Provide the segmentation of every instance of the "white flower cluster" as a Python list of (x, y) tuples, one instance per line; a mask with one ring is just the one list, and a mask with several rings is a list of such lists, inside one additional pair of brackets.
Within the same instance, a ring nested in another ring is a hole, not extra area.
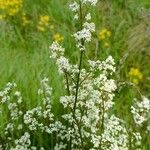
[[(131, 112), (133, 115), (134, 120), (137, 125), (141, 126), (146, 122), (149, 120), (150, 110), (150, 101), (147, 97), (143, 96), (142, 97), (142, 101), (137, 101), (136, 99), (134, 106), (131, 107)], [(149, 128), (150, 127), (146, 128), (149, 129)]]
[(69, 7), (71, 11), (76, 12), (77, 12), (79, 8), (79, 4), (76, 2), (75, 2), (71, 4), (70, 3)]
[(16, 91), (16, 89), (17, 85), (14, 83), (7, 83), (6, 88), (5, 86), (4, 90), (0, 91), (0, 103), (3, 107), (7, 108), (7, 111), (3, 111), (3, 108), (1, 111), (1, 115), (4, 117), (9, 117), (9, 121), (5, 125), (4, 129), (4, 133), (5, 135), (7, 140), (12, 140), (11, 136), (9, 134), (14, 132), (16, 127), (18, 131), (19, 130), (23, 127), (22, 126), (21, 124), (17, 124), (16, 126), (16, 124), (19, 120), (19, 119), (23, 114), (22, 110), (20, 109), (22, 104), (22, 97), (19, 91)]
[[(99, 148), (101, 143), (102, 146), (101, 139), (102, 137), (103, 139), (102, 133), (98, 134), (98, 132), (100, 129), (100, 125), (103, 121), (103, 119), (108, 120), (109, 122), (108, 110), (113, 107), (114, 102), (112, 101), (114, 96), (114, 92), (117, 88), (114, 80), (109, 78), (115, 70), (114, 63), (114, 62), (111, 56), (109, 58), (102, 62), (98, 61), (97, 62), (91, 61), (89, 61), (90, 66), (89, 70), (91, 71), (89, 72), (84, 69), (81, 70), (80, 78), (81, 82), (80, 84), (77, 104), (76, 102), (75, 119), (72, 115), (72, 113), (66, 114), (62, 116), (63, 118), (71, 124), (73, 123), (74, 127), (74, 131), (72, 136), (76, 134), (74, 141), (73, 140), (74, 147), (77, 147), (77, 145), (81, 144), (80, 138), (80, 134), (83, 136), (82, 138), (91, 142), (93, 148)], [(69, 87), (70, 91), (70, 95), (68, 96), (61, 96), (60, 101), (64, 107), (65, 108), (70, 108), (72, 111), (74, 106), (75, 100), (75, 96), (74, 94), (76, 90), (75, 87), (74, 83), (72, 82)], [(69, 73), (72, 73), (72, 77), (75, 77), (77, 70), (76, 72), (75, 69)], [(119, 145), (117, 141), (118, 141), (118, 139), (112, 136), (113, 140)], [(79, 127), (75, 124), (80, 124), (81, 132), (79, 134)], [(116, 128), (112, 128), (111, 131), (116, 133)], [(127, 136), (125, 130), (124, 132), (125, 136)], [(108, 129), (104, 131), (106, 134)], [(123, 142), (126, 142), (125, 146), (127, 143), (127, 140)], [(122, 134), (120, 134), (120, 138)], [(108, 139), (104, 139), (107, 140), (108, 143)], [(102, 140), (105, 144), (106, 140), (105, 142)]]
[(96, 24), (92, 23), (85, 22), (83, 26), (85, 27), (80, 31), (78, 31), (78, 32), (74, 34), (75, 39), (78, 41), (84, 40), (86, 42), (90, 42), (91, 40), (91, 35), (92, 37), (91, 33), (94, 32), (95, 32), (95, 25)]
[(66, 58), (62, 56), (58, 59), (57, 58), (56, 64), (57, 64), (59, 68), (58, 72), (59, 70), (59, 73), (63, 73), (65, 70), (65, 72), (69, 72), (70, 68), (69, 60)]
[[(91, 19), (91, 15), (89, 12), (85, 17), (87, 22), (86, 22), (80, 26), (82, 26), (82, 29), (79, 29), (81, 30), (73, 34), (75, 35), (73, 35), (75, 38), (77, 42), (78, 40), (78, 44), (82, 41), (89, 42), (91, 41), (91, 37), (93, 32), (95, 32), (95, 24), (93, 22), (89, 23), (88, 21), (92, 20)], [(81, 0), (79, 5), (77, 2), (74, 2), (71, 4), (69, 6), (72, 11), (76, 13), (74, 17), (76, 19), (80, 19), (78, 18), (83, 19), (81, 18), (80, 18), (82, 14), (81, 13), (81, 12), (78, 14), (79, 11), (81, 11), (83, 5), (83, 4), (87, 4), (88, 3), (94, 6), (95, 4), (96, 6), (97, 0)]]
[(51, 54), (50, 58), (52, 58), (56, 59), (56, 65), (57, 63), (59, 73), (62, 74), (64, 72), (68, 72), (70, 70), (70, 66), (69, 61), (65, 56), (64, 58), (64, 48), (61, 47), (57, 42), (53, 42), (51, 46), (50, 45)]
[(48, 85), (48, 80), (49, 79), (45, 78), (41, 81), (41, 89), (38, 90), (38, 94), (42, 97), (42, 102), (41, 106), (38, 106), (30, 110), (26, 111), (26, 112), (23, 117), (24, 121), (24, 122), (28, 127), (31, 131), (41, 130), (40, 131), (42, 132), (46, 130), (48, 130), (49, 127), (45, 125), (43, 124), (45, 123), (43, 123), (46, 118), (48, 122), (49, 120), (49, 123), (53, 122), (54, 118), (53, 120), (54, 115), (51, 112), (51, 101), (52, 87), (51, 89)]
[[(54, 121), (54, 116), (52, 112), (51, 111), (51, 100), (52, 88), (49, 87), (47, 78), (44, 78), (41, 82), (41, 87), (38, 91), (38, 95), (40, 96), (41, 100), (41, 102), (39, 102), (40, 106), (38, 106), (30, 110), (29, 110), (22, 112), (22, 108), (20, 106), (22, 99), (20, 92), (18, 91), (13, 92), (13, 87), (9, 88), (8, 88), (8, 85), (14, 85), (10, 83), (9, 83), (4, 90), (4, 91), (8, 91), (9, 90), (6, 95), (6, 92), (1, 91), (1, 93), (5, 93), (5, 97), (6, 96), (9, 95), (9, 101), (5, 101), (6, 104), (8, 108), (10, 116), (11, 116), (9, 121), (5, 126), (5, 130), (4, 134), (7, 141), (8, 142), (1, 146), (3, 146), (3, 148), (14, 150), (33, 150), (40, 149), (34, 146), (31, 145), (30, 134), (26, 132), (18, 139), (14, 140), (14, 135), (21, 133), (21, 135), (25, 128), (26, 129), (32, 133), (39, 132), (37, 133), (42, 133), (50, 135), (56, 134), (57, 132), (57, 138), (60, 138), (60, 140), (64, 140), (66, 137), (61, 136), (63, 135), (70, 136), (67, 128), (59, 121)], [(60, 147), (61, 141), (60, 144), (54, 142), (55, 149), (57, 149), (57, 144)], [(66, 148), (66, 144), (63, 144), (61, 147)], [(23, 123), (21, 122), (23, 124), (18, 124), (18, 121), (23, 121)], [(12, 94), (11, 96), (10, 89), (12, 90)], [(39, 148), (42, 150), (44, 150), (44, 148)]]
[[(112, 114), (112, 110), (115, 103), (114, 98), (117, 87), (115, 80), (113, 79), (113, 75), (116, 71), (114, 59), (110, 56), (103, 61), (95, 60), (88, 60), (84, 68), (82, 68), (82, 56), (80, 59), (78, 64), (70, 64), (69, 61), (64, 54), (65, 49), (60, 46), (57, 42), (53, 42), (51, 46), (50, 45), (51, 54), (50, 58), (55, 58), (59, 73), (64, 75), (64, 82), (67, 93), (60, 97), (59, 101), (63, 108), (63, 113), (60, 118), (54, 115), (52, 111), (52, 89), (48, 84), (48, 78), (44, 78), (41, 82), (41, 87), (38, 91), (39, 101), (37, 106), (28, 110), (23, 107), (23, 101), (20, 92), (11, 90), (17, 85), (10, 83), (8, 83), (3, 91), (0, 91), (0, 104), (5, 105), (9, 112), (5, 115), (10, 117), (10, 121), (5, 125), (4, 131), (6, 142), (2, 147), (12, 150), (34, 150), (38, 149), (43, 150), (45, 148), (43, 143), (40, 143), (43, 147), (33, 146), (32, 140), (30, 134), (34, 137), (37, 133), (49, 138), (51, 149), (58, 150), (63, 150), (67, 149), (76, 150), (81, 150), (85, 149), (94, 150), (129, 150), (131, 144), (134, 150), (134, 145), (140, 145), (142, 137), (139, 132), (133, 133), (132, 134), (134, 138), (130, 137), (127, 130), (133, 131), (125, 127), (125, 122), (121, 119)], [(81, 56), (85, 51), (85, 42), (90, 42), (92, 38), (92, 34), (95, 30), (95, 24), (89, 20), (91, 20), (91, 14), (89, 13), (84, 15), (86, 21), (81, 23), (81, 26), (78, 32), (74, 34), (74, 36), (77, 42), (77, 48), (79, 48)], [(140, 126), (144, 123), (148, 121), (148, 116), (150, 108), (150, 101), (145, 97), (143, 97), (141, 102), (136, 102), (134, 106), (131, 107), (131, 111), (136, 124)], [(83, 6), (87, 4), (96, 5), (97, 0), (80, 0), (79, 3), (75, 2), (69, 6), (71, 10), (76, 13), (75, 18), (83, 19), (81, 11)]]
[(90, 3), (91, 5), (95, 6), (98, 0), (81, 0), (82, 2), (86, 4), (86, 3)]
[(17, 145), (9, 150), (29, 150), (29, 148), (31, 144), (30, 138), (30, 134), (27, 132), (25, 132), (23, 136), (20, 137), (20, 139), (15, 140), (15, 145)]
[(132, 146), (133, 147), (137, 150), (141, 150), (141, 146), (142, 138), (140, 133), (138, 132), (132, 132), (131, 144)]
[[(68, 59), (65, 59), (64, 53), (64, 49), (59, 46), (58, 43), (54, 43), (50, 46), (52, 58), (56, 58), (56, 63), (58, 67), (60, 73), (64, 73), (64, 80), (65, 86), (68, 91), (68, 95), (62, 96), (60, 98), (60, 102), (66, 110), (66, 114), (62, 115), (62, 117), (69, 126), (66, 131), (60, 133), (68, 142), (71, 140), (71, 149), (82, 149), (83, 147), (87, 147), (92, 150), (99, 149), (105, 150), (110, 149), (116, 150), (117, 149), (122, 149), (127, 150), (129, 142), (128, 138), (128, 134), (123, 121), (114, 115), (110, 116), (109, 112), (112, 108), (114, 104), (113, 99), (115, 95), (114, 93), (117, 88), (115, 80), (111, 78), (116, 70), (114, 60), (110, 55), (106, 60), (102, 61), (96, 60), (97, 61), (88, 60), (89, 67), (85, 68), (81, 68), (77, 65), (70, 65)], [(77, 46), (83, 53), (85, 50), (84, 42), (91, 42), (92, 34), (95, 30), (95, 25), (93, 22), (89, 22), (91, 19), (91, 14), (89, 13), (85, 16), (86, 22), (82, 24), (82, 29), (74, 34), (74, 36), (77, 42)], [(88, 4), (95, 5), (97, 2), (97, 0), (82, 0), (80, 5), (76, 2), (70, 5), (70, 9), (75, 13), (75, 17), (77, 20), (82, 13), (78, 14), (83, 4)], [(61, 149), (62, 145), (56, 145), (56, 147)], [(77, 77), (79, 77), (79, 82), (77, 81)]]
[(85, 18), (87, 21), (91, 20), (91, 14), (89, 12), (85, 17)]
[[(28, 128), (31, 132), (38, 132), (45, 133), (49, 135), (52, 135), (57, 133), (57, 138), (58, 138), (63, 141), (66, 137), (67, 136), (69, 136), (68, 130), (60, 121), (56, 121), (54, 120), (54, 116), (51, 110), (51, 100), (52, 88), (50, 88), (48, 84), (48, 80), (49, 79), (45, 78), (41, 81), (41, 89), (38, 90), (39, 95), (42, 97), (42, 102), (41, 106), (38, 106), (30, 110), (26, 111), (23, 118), (24, 122), (24, 123)], [(54, 145), (54, 149), (64, 149), (66, 148), (66, 144), (62, 144), (62, 142), (55, 142)], [(63, 136), (64, 135), (66, 136)]]
[(9, 94), (14, 87), (16, 87), (16, 84), (14, 83), (9, 83), (11, 82), (7, 83), (6, 88), (5, 86), (4, 90), (0, 91), (0, 103), (3, 104), (10, 100), (10, 98)]
[(51, 54), (50, 58), (57, 59), (55, 58), (59, 58), (59, 57), (64, 55), (64, 48), (61, 47), (57, 42), (53, 42), (50, 47), (51, 53)]
[(10, 116), (12, 120), (15, 120), (19, 118), (17, 117), (21, 115), (24, 113), (20, 110), (19, 109), (19, 104), (20, 106), (22, 102), (22, 98), (21, 95), (17, 95), (19, 96), (16, 96), (17, 104), (16, 102), (12, 102), (11, 104), (11, 101), (8, 105), (8, 109), (10, 112)]
[[(70, 10), (74, 12), (77, 12), (78, 11), (80, 7), (78, 3), (76, 1), (74, 2), (73, 3), (69, 5)], [(80, 0), (81, 4), (88, 4), (88, 3), (92, 5), (93, 6), (95, 6), (96, 5), (98, 0)]]
[(91, 35), (92, 37), (91, 33), (94, 32), (95, 32), (95, 25), (96, 24), (92, 23), (85, 22), (83, 26), (85, 27), (80, 31), (78, 31), (78, 32), (74, 34), (75, 39), (78, 41), (84, 40), (86, 42), (90, 42), (91, 40)]
[[(110, 118), (105, 120), (105, 124), (104, 133), (102, 135), (102, 149), (107, 150), (120, 150), (120, 149), (124, 150), (128, 150), (128, 134), (126, 129), (122, 120), (118, 118), (113, 115)], [(107, 141), (108, 145), (105, 144)]]

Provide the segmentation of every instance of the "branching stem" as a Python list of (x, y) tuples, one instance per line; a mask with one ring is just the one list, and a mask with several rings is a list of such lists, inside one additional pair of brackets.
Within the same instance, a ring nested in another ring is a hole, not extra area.
[[(78, 97), (79, 88), (80, 84), (80, 77), (82, 66), (83, 55), (84, 51), (82, 49), (80, 52), (80, 57), (78, 66), (79, 70), (77, 77), (76, 85), (75, 94), (75, 98), (73, 110), (73, 117), (76, 122), (76, 118), (75, 114), (76, 108)], [(82, 8), (82, 4), (81, 0), (79, 0), (79, 8), (80, 6), (79, 10), (80, 24), (80, 30), (82, 30), (83, 26), (83, 19)], [(83, 146), (84, 148), (83, 144), (83, 142), (82, 138), (83, 140), (82, 136), (81, 129), (78, 125), (79, 135), (80, 133), (81, 144), (82, 150), (84, 149)], [(81, 45), (84, 46), (84, 41), (82, 38), (81, 43)], [(71, 149), (71, 145), (72, 141), (71, 142), (72, 138), (70, 141), (70, 147)]]

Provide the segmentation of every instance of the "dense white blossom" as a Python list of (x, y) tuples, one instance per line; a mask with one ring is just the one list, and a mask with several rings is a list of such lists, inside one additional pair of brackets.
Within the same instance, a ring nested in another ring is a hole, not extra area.
[(51, 46), (50, 45), (51, 54), (50, 58), (54, 58), (54, 59), (58, 57), (63, 55), (64, 53), (64, 48), (61, 47), (57, 42), (53, 42)]
[(131, 107), (131, 112), (133, 115), (134, 120), (137, 125), (142, 126), (144, 122), (148, 121), (150, 112), (150, 101), (147, 97), (143, 96), (142, 97), (142, 101), (136, 101), (134, 105), (134, 106)]
[(90, 42), (91, 40), (91, 34), (90, 30), (89, 30), (85, 28), (81, 29), (83, 30), (77, 32), (77, 33), (74, 34), (75, 39), (78, 41), (82, 40), (82, 39), (86, 41), (86, 42)]
[(69, 72), (70, 68), (69, 60), (62, 56), (58, 59), (57, 58), (56, 64), (58, 65), (58, 69), (59, 73), (63, 73), (65, 70), (65, 72)]
[(20, 139), (15, 140), (15, 147), (13, 147), (9, 150), (29, 150), (30, 145), (31, 143), (30, 138), (30, 134), (27, 132), (25, 132), (23, 136), (20, 137)]
[[(122, 120), (113, 115), (109, 118), (107, 118), (105, 119), (104, 128), (104, 133), (102, 135), (102, 149), (107, 150), (116, 150), (116, 149), (120, 150), (120, 149), (124, 150), (128, 150), (128, 134), (126, 129), (124, 125)], [(108, 142), (108, 145), (104, 143), (107, 142)]]
[(95, 25), (92, 21), (91, 23), (85, 22), (83, 25), (85, 28), (91, 32), (95, 32)]
[(84, 28), (82, 30), (75, 33), (74, 36), (77, 41), (85, 40), (86, 42), (90, 42), (91, 40), (91, 38), (92, 34), (90, 33), (95, 32), (95, 24), (94, 23), (90, 23), (86, 22), (83, 24)]
[[(44, 150), (44, 144), (40, 143), (42, 147), (33, 146), (31, 137), (38, 133), (44, 136), (49, 137), (49, 141), (53, 140), (53, 143), (48, 143), (53, 147), (50, 149), (59, 150), (67, 149), (70, 145), (72, 150), (86, 149), (93, 150), (129, 150), (129, 144), (136, 149), (134, 146), (140, 147), (142, 138), (139, 132), (135, 132), (131, 129), (127, 129), (124, 121), (113, 114), (113, 107), (115, 103), (114, 99), (117, 88), (117, 83), (114, 79), (114, 74), (116, 70), (115, 63), (113, 57), (109, 55), (104, 61), (96, 60), (87, 60), (87, 65), (71, 64), (65, 54), (65, 49), (56, 42), (53, 42), (50, 47), (50, 58), (54, 59), (56, 64), (58, 67), (58, 72), (63, 75), (63, 80), (64, 86), (67, 90), (65, 94), (60, 96), (58, 101), (60, 102), (63, 111), (60, 117), (54, 115), (52, 105), (53, 91), (49, 84), (48, 78), (41, 79), (41, 86), (37, 93), (38, 94), (37, 105), (32, 108), (24, 108), (23, 103), (24, 102), (20, 92), (17, 90), (13, 91), (13, 88), (17, 85), (13, 83), (8, 83), (4, 89), (5, 90), (0, 91), (0, 104), (5, 105), (9, 112), (10, 121), (4, 125), (4, 132), (7, 143), (3, 146), (7, 148), (5, 149), (16, 150), (35, 150), (37, 149)], [(76, 45), (80, 52), (86, 52), (86, 45), (83, 43), (92, 41), (92, 33), (95, 32), (95, 24), (89, 20), (91, 20), (91, 14), (88, 12), (85, 16), (85, 22), (83, 21), (79, 30), (75, 33), (73, 35), (76, 41)], [(134, 105), (131, 108), (131, 112), (133, 116), (135, 123), (140, 126), (149, 120), (148, 119), (150, 108), (150, 103), (149, 98), (143, 97), (141, 102), (136, 101)], [(95, 6), (98, 0), (82, 0), (77, 3), (76, 1), (69, 5), (70, 9), (75, 12), (74, 17), (76, 19), (84, 19), (80, 15), (79, 9), (89, 4)], [(132, 132), (131, 137), (129, 137), (129, 132)], [(150, 130), (150, 126), (146, 126), (148, 130)], [(3, 145), (0, 143), (0, 150)], [(0, 114), (4, 114), (3, 109)], [(14, 139), (16, 134), (18, 138)]]

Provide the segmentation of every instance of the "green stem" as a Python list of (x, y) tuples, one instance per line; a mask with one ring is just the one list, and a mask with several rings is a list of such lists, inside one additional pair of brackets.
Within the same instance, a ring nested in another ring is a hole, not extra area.
[(80, 56), (79, 68), (79, 72), (77, 78), (76, 90), (75, 95), (75, 100), (73, 110), (73, 116), (75, 119), (75, 113), (77, 101), (78, 98), (79, 86), (80, 77), (82, 65), (83, 51), (81, 51)]
[[(80, 51), (80, 56), (79, 63), (78, 67), (79, 65), (79, 72), (77, 76), (77, 80), (75, 92), (75, 100), (73, 110), (73, 117), (78, 124), (78, 121), (76, 119), (75, 113), (77, 104), (78, 96), (79, 89), (80, 83), (80, 76), (82, 67), (83, 53), (85, 51)], [(83, 17), (82, 12), (82, 2), (79, 0), (79, 4), (80, 8), (79, 7), (80, 21), (80, 30), (82, 30), (83, 26), (83, 19), (82, 15)], [(83, 142), (82, 138), (83, 140), (82, 136), (81, 129), (78, 125), (79, 134), (80, 134), (81, 144), (82, 150), (83, 148)], [(84, 45), (84, 41), (82, 38), (81, 43), (81, 45)], [(70, 140), (70, 149), (71, 147), (72, 141), (72, 137)], [(73, 127), (73, 124), (72, 125)]]
[[(102, 98), (102, 117), (101, 130), (101, 135), (102, 135), (102, 134), (104, 131), (104, 115), (105, 111), (104, 104), (104, 100)], [(100, 142), (100, 150), (102, 149), (102, 136), (101, 137)]]
[(68, 96), (70, 96), (70, 92), (69, 83), (67, 72), (64, 72), (66, 81), (67, 89)]

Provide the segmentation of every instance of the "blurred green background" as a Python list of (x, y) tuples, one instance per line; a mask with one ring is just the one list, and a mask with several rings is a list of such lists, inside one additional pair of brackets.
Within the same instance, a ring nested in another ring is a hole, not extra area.
[[(57, 41), (65, 47), (66, 51), (66, 56), (68, 56), (72, 62), (76, 62), (78, 57), (78, 53), (75, 48), (74, 40), (71, 35), (77, 30), (77, 24), (74, 23), (73, 18), (73, 14), (68, 10), (69, 0), (23, 0), (21, 5), (17, 6), (16, 10), (9, 8), (4, 10), (2, 4), (0, 2), (0, 79), (0, 88), (2, 89), (7, 82), (13, 82), (17, 83), (19, 89), (22, 93), (25, 100), (29, 108), (36, 105), (37, 95), (37, 91), (39, 87), (40, 80), (46, 76), (49, 80), (50, 84), (53, 88), (54, 98), (54, 103), (55, 107), (58, 107), (57, 103), (59, 96), (63, 94), (64, 90), (62, 82), (62, 77), (58, 76), (57, 68), (54, 61), (49, 58), (49, 47), (53, 40)], [(110, 55), (114, 57), (116, 64), (118, 70), (115, 77), (118, 82), (126, 81), (129, 82), (133, 82), (140, 91), (145, 95), (150, 96), (150, 1), (148, 0), (100, 0), (95, 9), (89, 10), (92, 14), (92, 21), (96, 23), (96, 32), (93, 36), (93, 40), (88, 49), (86, 58), (94, 58), (103, 59)], [(123, 119), (130, 121), (130, 108), (134, 96), (138, 94), (137, 90), (132, 87), (126, 86), (116, 93), (117, 94), (116, 98), (117, 104), (115, 109)], [(144, 147), (148, 150), (148, 138), (146, 138), (144, 142)], [(110, 36), (105, 36), (105, 32), (109, 34), (110, 32)], [(59, 113), (56, 108), (55, 113)]]

